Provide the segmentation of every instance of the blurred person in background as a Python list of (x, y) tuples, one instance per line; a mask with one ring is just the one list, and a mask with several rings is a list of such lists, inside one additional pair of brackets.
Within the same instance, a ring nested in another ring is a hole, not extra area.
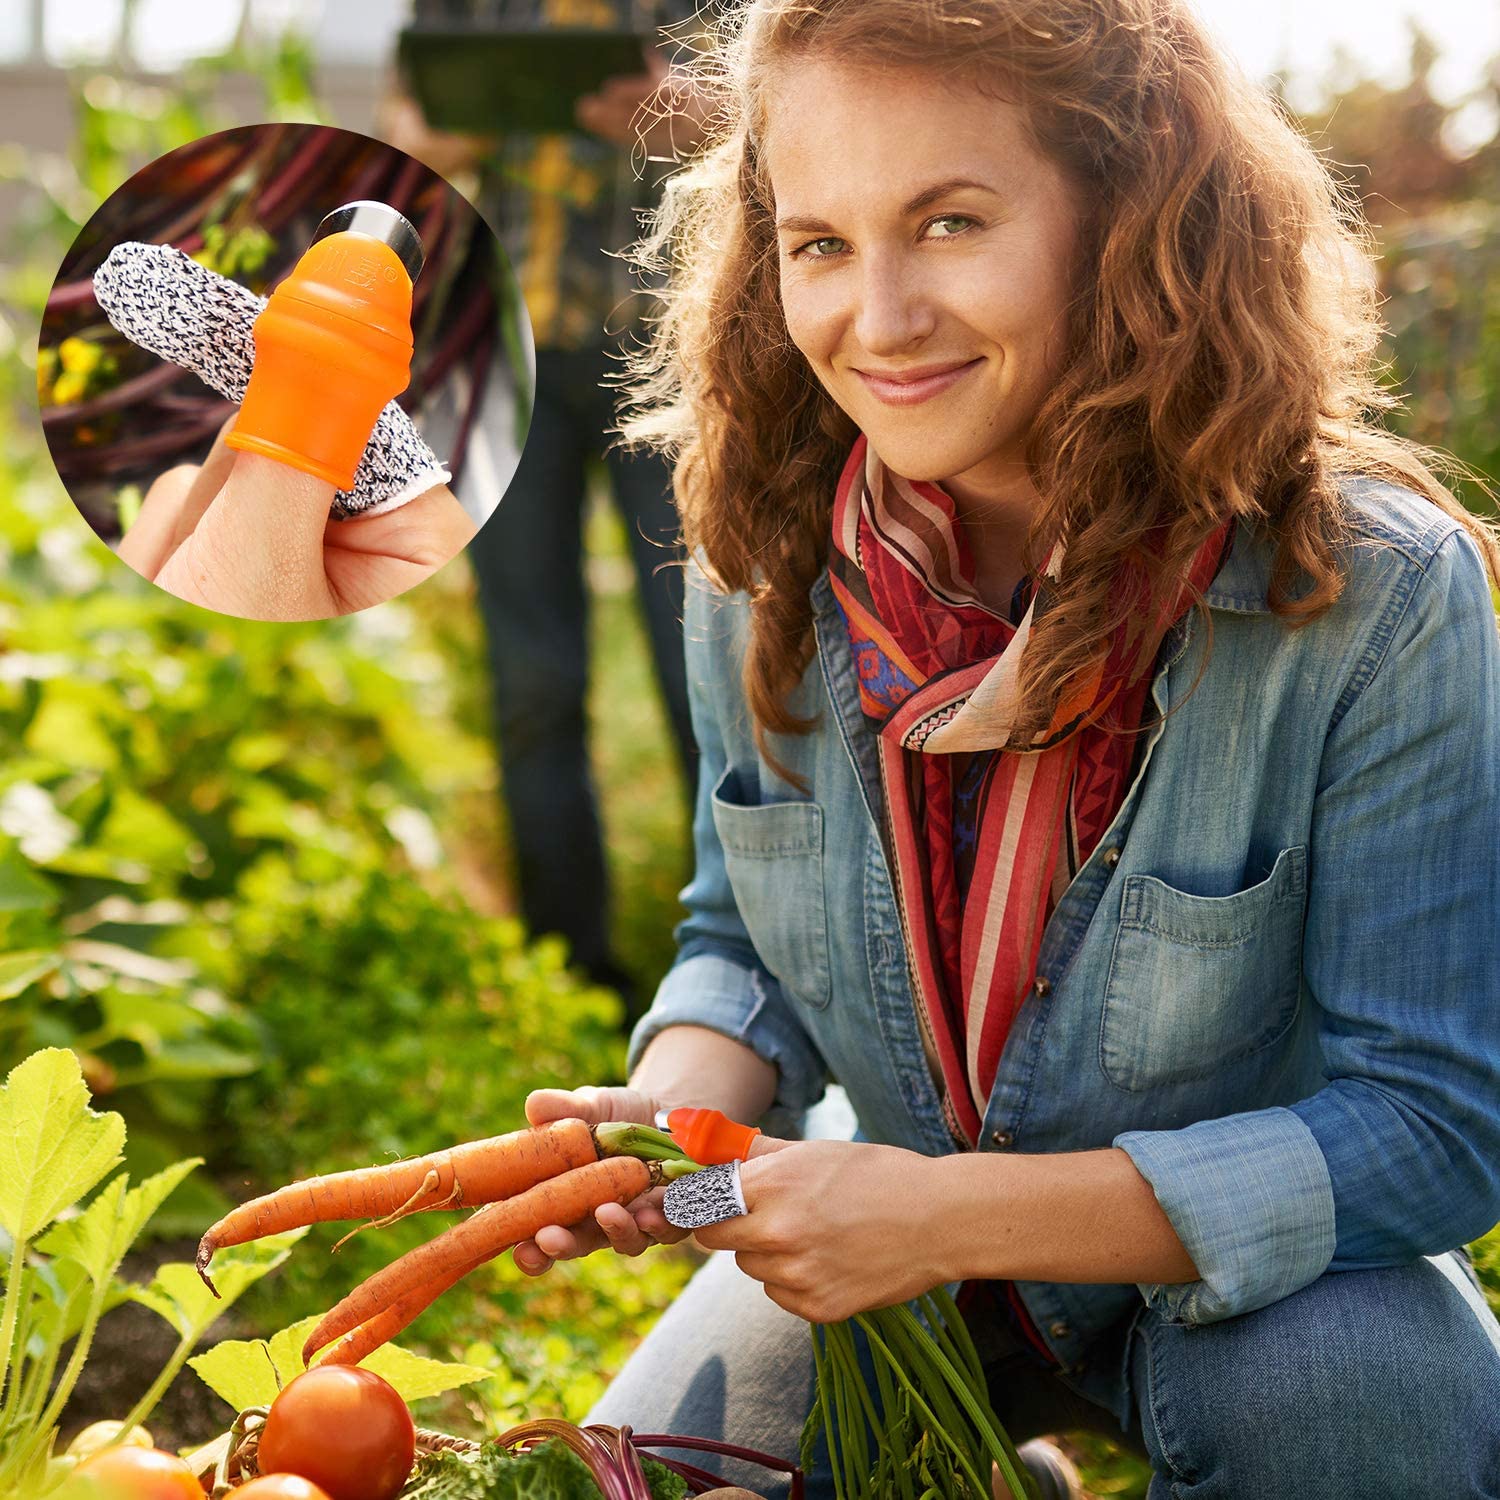
[[(499, 235), (521, 284), (536, 344), (535, 406), (520, 463), (501, 506), (470, 546), (488, 639), (505, 801), (509, 815), (522, 914), (531, 932), (563, 934), (574, 961), (595, 980), (621, 991), (634, 1018), (634, 986), (610, 949), (608, 880), (587, 743), (588, 611), (583, 534), (590, 465), (602, 459), (627, 536), (656, 672), (689, 799), (697, 776), (684, 672), (682, 633), (683, 580), (670, 468), (660, 455), (610, 450), (615, 397), (605, 381), (652, 307), (617, 250), (637, 238), (673, 158), (694, 150), (709, 106), (671, 81), (668, 54), (698, 11), (692, 0), (523, 0), (505, 7), (505, 26), (629, 28), (657, 35), (660, 45), (643, 47), (641, 71), (614, 77), (576, 103), (577, 129), (569, 133), (511, 132), (498, 139), (434, 130), (409, 94), (393, 92), (381, 114), (383, 136), (445, 175), (480, 168), (476, 204)], [(485, 449), (507, 417), (485, 405), (474, 427), (480, 448), (471, 450), (455, 488), (491, 483), (507, 466), (484, 462)], [(454, 18), (453, 0), (414, 0), (413, 21)], [(459, 8), (476, 28), (485, 12), (470, 4)]]

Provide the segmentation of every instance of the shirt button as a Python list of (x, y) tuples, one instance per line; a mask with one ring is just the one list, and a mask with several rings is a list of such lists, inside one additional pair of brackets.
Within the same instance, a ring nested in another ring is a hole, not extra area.
[(1103, 860), (1106, 866), (1112, 869), (1117, 865), (1121, 856), (1121, 850), (1117, 847), (1112, 847), (1105, 851), (1103, 856)]
[(1048, 1328), (1049, 1335), (1058, 1339), (1064, 1339), (1070, 1336), (1072, 1331), (1070, 1326), (1067, 1322), (1059, 1320), (1051, 1323)]
[(1013, 1145), (1013, 1136), (1011, 1132), (1004, 1130), (994, 1130), (991, 1135), (991, 1140), (996, 1149), (1007, 1150)]
[(1045, 997), (1051, 993), (1051, 985), (1049, 980), (1044, 976), (1040, 976), (1035, 980), (1034, 987), (1035, 993), (1040, 997)]

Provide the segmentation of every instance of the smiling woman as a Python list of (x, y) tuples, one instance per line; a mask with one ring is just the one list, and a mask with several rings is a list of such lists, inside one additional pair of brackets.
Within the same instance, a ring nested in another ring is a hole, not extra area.
[[(534, 1094), (531, 1117), (641, 1118), (682, 1103), (797, 1116), (836, 1078), (859, 1121), (854, 1141), (798, 1141), (743, 1164), (745, 1214), (698, 1234), (721, 1251), (647, 1339), (592, 1417), (793, 1451), (812, 1396), (804, 1329), (958, 1282), (1000, 1418), (1016, 1437), (1092, 1426), (1139, 1447), (1153, 1465), (1151, 1498), (1323, 1495), (1339, 1500), (1491, 1494), (1500, 1463), (1500, 1335), (1462, 1250), (1500, 1218), (1500, 931), (1500, 640), (1491, 603), (1500, 541), (1434, 477), (1439, 458), (1385, 432), (1370, 244), (1353, 207), (1276, 105), (1221, 56), (1182, 0), (749, 0), (702, 71), (724, 102), (710, 148), (674, 181), (639, 262), (668, 271), (667, 312), (637, 362), (625, 435), (669, 449), (694, 572), (685, 631), (702, 777), (679, 957), (630, 1041), (631, 1088)], [(531, 1273), (606, 1244), (627, 1255), (676, 1236), (650, 1195), (579, 1224), (543, 1226), (515, 1257)]]

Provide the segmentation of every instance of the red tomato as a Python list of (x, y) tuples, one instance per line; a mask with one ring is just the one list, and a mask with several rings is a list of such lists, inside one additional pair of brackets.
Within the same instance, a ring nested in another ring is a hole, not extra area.
[(326, 1492), (310, 1481), (298, 1475), (289, 1473), (276, 1473), (262, 1476), (233, 1491), (234, 1500), (241, 1500), (244, 1496), (251, 1500), (331, 1500)]
[(73, 1474), (87, 1481), (89, 1489), (102, 1496), (124, 1500), (204, 1500), (204, 1491), (190, 1468), (183, 1460), (163, 1451), (133, 1446), (115, 1446), (98, 1451), (78, 1465)]
[(415, 1429), (410, 1413), (398, 1392), (374, 1372), (357, 1367), (326, 1365), (315, 1367), (292, 1380), (273, 1401), (259, 1440), (258, 1465), (267, 1474), (297, 1474), (319, 1485), (332, 1500), (394, 1500), (411, 1472), (415, 1449)]

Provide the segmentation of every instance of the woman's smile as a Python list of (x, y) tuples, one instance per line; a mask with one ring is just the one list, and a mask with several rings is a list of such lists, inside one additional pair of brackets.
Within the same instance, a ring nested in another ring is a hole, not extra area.
[(962, 363), (921, 367), (911, 372), (883, 372), (861, 369), (855, 370), (878, 400), (890, 406), (910, 406), (920, 404), (948, 390), (981, 363), (983, 359), (974, 359)]

